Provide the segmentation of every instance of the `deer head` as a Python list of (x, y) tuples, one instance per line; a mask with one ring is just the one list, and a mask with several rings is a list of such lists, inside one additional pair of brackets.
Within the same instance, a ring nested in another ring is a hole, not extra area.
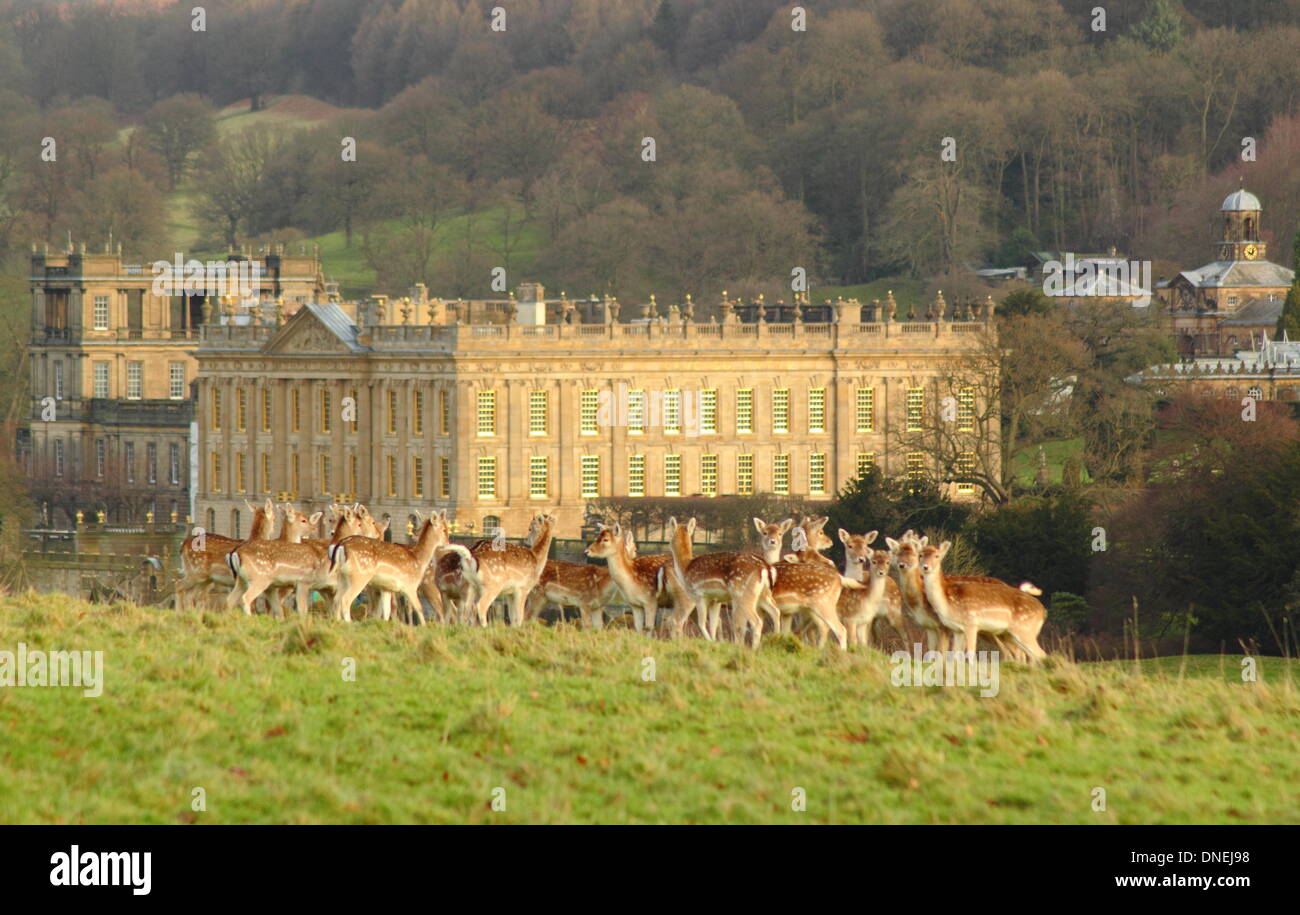
[(755, 516), (752, 520), (760, 536), (760, 546), (768, 562), (776, 562), (780, 560), (783, 539), (785, 534), (794, 524), (793, 519), (787, 519), (779, 523), (767, 523)]
[(818, 518), (805, 518), (801, 523), (800, 528), (804, 533), (806, 544), (806, 549), (811, 549), (818, 552), (831, 547), (833, 543), (823, 529), (830, 519), (826, 516)]
[(608, 526), (603, 527), (595, 539), (586, 548), (584, 552), (588, 557), (609, 559), (617, 555), (621, 551), (626, 552), (626, 540), (620, 525), (616, 523), (612, 527)]
[(922, 575), (925, 579), (942, 578), (942, 560), (948, 553), (952, 545), (951, 541), (945, 541), (938, 546), (927, 544), (921, 547), (918, 559), (919, 567)]
[(310, 515), (303, 513), (290, 504), (286, 502), (282, 507), (282, 527), (281, 538), (294, 543), (300, 542), (305, 535), (316, 528), (323, 516), (323, 512), (318, 511)]
[(845, 549), (845, 577), (855, 578), (861, 581), (866, 579), (868, 566), (871, 562), (873, 551), (870, 546), (877, 538), (878, 532), (873, 530), (861, 535), (855, 535), (842, 528), (838, 530), (839, 538)]

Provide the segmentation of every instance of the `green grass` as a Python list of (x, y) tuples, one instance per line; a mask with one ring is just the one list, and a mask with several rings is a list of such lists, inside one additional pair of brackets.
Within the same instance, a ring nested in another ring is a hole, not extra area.
[[(754, 654), (730, 644), (652, 641), (616, 627), (599, 633), (545, 627), (476, 629), (293, 621), (90, 605), (61, 596), (28, 594), (0, 601), (0, 648), (85, 649), (104, 651), (104, 693), (89, 699), (73, 688), (0, 688), (0, 821), (18, 823), (190, 822), (507, 823), (1067, 823), (1297, 822), (1300, 816), (1295, 749), (1299, 703), (1289, 672), (1271, 663), (1254, 685), (1219, 677), (1219, 659), (1193, 659), (1183, 679), (1163, 662), (1076, 665), (1056, 659), (1040, 671), (1004, 665), (998, 696), (981, 699), (973, 689), (892, 687), (889, 658), (874, 652), (817, 651), (780, 636)], [(1091, 810), (1093, 787), (1107, 789), (1107, 811)], [(190, 810), (195, 787), (206, 791), (206, 812)], [(506, 810), (490, 809), (495, 788), (505, 788)], [(806, 811), (791, 810), (795, 788), (806, 791)], [(640, 677), (647, 656), (658, 665), (654, 682)], [(345, 658), (356, 660), (355, 681), (342, 679)]]
[[(1091, 478), (1082, 464), (1083, 450), (1083, 437), (1041, 442), (1052, 483), (1061, 483), (1065, 462), (1072, 457), (1079, 459), (1081, 480), (1085, 483), (1091, 482)], [(1015, 456), (1013, 465), (1016, 478), (1022, 486), (1032, 487), (1036, 480), (1039, 467), (1039, 455), (1037, 446), (1032, 446), (1022, 451)]]
[(863, 304), (868, 304), (874, 299), (885, 301), (890, 290), (894, 292), (895, 299), (899, 306), (899, 317), (907, 314), (910, 307), (916, 304), (923, 312), (924, 304), (933, 296), (927, 296), (927, 281), (913, 278), (897, 276), (878, 279), (869, 283), (850, 286), (828, 286), (814, 287), (810, 293), (810, 300), (815, 303), (819, 303), (828, 298), (833, 300), (838, 297), (859, 299)]

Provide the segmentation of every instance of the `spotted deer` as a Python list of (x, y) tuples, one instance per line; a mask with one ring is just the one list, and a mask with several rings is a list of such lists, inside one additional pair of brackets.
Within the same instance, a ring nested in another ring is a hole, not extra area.
[(537, 584), (529, 594), (525, 604), (525, 620), (535, 619), (546, 602), (563, 608), (572, 607), (578, 610), (580, 622), (585, 626), (598, 631), (603, 627), (604, 609), (620, 592), (607, 567), (547, 559)]
[(700, 618), (705, 638), (716, 640), (718, 615), (722, 604), (730, 603), (733, 639), (744, 644), (747, 632), (752, 630), (752, 648), (758, 649), (762, 636), (762, 620), (759, 614), (760, 607), (774, 619), (779, 619), (780, 611), (773, 602), (772, 589), (776, 575), (772, 565), (759, 556), (744, 552), (715, 552), (689, 558), (690, 543), (697, 523), (693, 517), (683, 524), (670, 517), (669, 526), (674, 574), (678, 576), (688, 597)]
[(869, 647), (873, 622), (882, 615), (899, 634), (905, 638), (902, 595), (899, 586), (892, 576), (892, 553), (888, 550), (874, 550), (869, 547), (878, 534), (875, 530), (862, 535), (852, 535), (840, 528), (839, 535), (845, 547), (845, 577), (867, 582), (868, 590), (845, 589), (841, 595), (837, 609), (848, 631), (849, 644)]
[(827, 630), (833, 633), (841, 649), (847, 648), (848, 634), (838, 610), (843, 594), (850, 591), (867, 592), (868, 586), (855, 579), (841, 575), (834, 565), (813, 560), (802, 561), (789, 556), (786, 561), (774, 565), (775, 580), (770, 589), (777, 613), (772, 616), (774, 631), (790, 631), (785, 619), (804, 614), (817, 631), (817, 645), (824, 645)]
[(660, 607), (671, 608), (668, 624), (672, 635), (679, 633), (693, 607), (676, 577), (671, 574), (672, 554), (637, 556), (635, 541), (631, 531), (623, 531), (618, 523), (610, 527), (604, 527), (584, 552), (588, 557), (606, 559), (610, 576), (632, 609), (634, 626), (637, 632), (656, 630), (657, 612)]
[(527, 546), (483, 540), (476, 543), (470, 550), (477, 565), (477, 575), (481, 583), (476, 596), (475, 611), (479, 625), (486, 626), (491, 605), (499, 597), (505, 597), (507, 604), (507, 614), (511, 625), (520, 625), (523, 621), (523, 605), (528, 595), (539, 581), (548, 555), (556, 521), (552, 515), (541, 514), (534, 517), (530, 530), (531, 545)]
[(941, 565), (951, 546), (951, 540), (937, 546), (928, 543), (920, 548), (919, 565), (926, 598), (935, 615), (950, 629), (960, 632), (964, 637), (965, 651), (969, 654), (976, 650), (979, 634), (986, 633), (1001, 645), (1001, 636), (1007, 636), (1023, 658), (1035, 664), (1047, 656), (1037, 641), (1046, 617), (1046, 610), (1037, 598), (1043, 592), (1027, 581), (1016, 588), (996, 579), (965, 580), (944, 576)]
[(449, 530), (446, 510), (441, 510), (422, 520), (415, 543), (410, 545), (399, 544), (357, 534), (337, 541), (328, 546), (329, 569), (337, 575), (333, 606), (334, 618), (350, 622), (352, 603), (368, 585), (380, 591), (380, 617), (386, 621), (390, 619), (394, 595), (404, 597), (410, 610), (422, 625), (425, 620), (418, 589), (436, 550), (448, 542)]
[(227, 600), (227, 610), (241, 604), (246, 614), (251, 614), (252, 602), (268, 588), (287, 585), (297, 589), (297, 609), (301, 615), (307, 611), (305, 596), (300, 586), (301, 582), (311, 577), (314, 570), (325, 554), (325, 545), (318, 542), (306, 543), (302, 539), (319, 521), (323, 513), (318, 511), (309, 516), (286, 504), (283, 509), (281, 537), (276, 540), (262, 540), (245, 542), (230, 552), (227, 559), (234, 582)]
[[(176, 610), (186, 609), (186, 601), (195, 590), (203, 589), (205, 598), (211, 586), (231, 587), (235, 583), (228, 564), (228, 553), (246, 541), (209, 533), (187, 536), (181, 546), (181, 567), (184, 575), (175, 587)], [(270, 539), (274, 527), (276, 510), (273, 502), (268, 498), (261, 507), (245, 503), (253, 513), (248, 540)], [(196, 548), (199, 543), (203, 543), (203, 549)]]

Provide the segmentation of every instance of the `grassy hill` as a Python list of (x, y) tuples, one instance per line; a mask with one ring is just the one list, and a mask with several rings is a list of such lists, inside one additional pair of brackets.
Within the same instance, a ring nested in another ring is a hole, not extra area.
[[(729, 644), (651, 641), (619, 628), (596, 633), (545, 627), (478, 629), (292, 621), (85, 604), (62, 596), (28, 594), (0, 600), (0, 648), (103, 650), (103, 696), (85, 699), (76, 688), (0, 688), (0, 821), (15, 823), (193, 822), (642, 823), (1071, 823), (1296, 822), (1300, 817), (1295, 746), (1299, 704), (1291, 664), (1266, 658), (1258, 683), (1243, 684), (1234, 657), (1080, 665), (1058, 660), (1039, 671), (1004, 665), (997, 697), (979, 698), (975, 689), (892, 686), (890, 659), (876, 651), (819, 652), (787, 639), (773, 639), (756, 655)], [(1093, 788), (1106, 788), (1107, 810), (1092, 811)], [(195, 787), (206, 792), (206, 811), (190, 809)], [(806, 811), (792, 811), (792, 791), (806, 791)], [(504, 788), (505, 811), (490, 808), (497, 788)], [(645, 658), (654, 658), (656, 679), (644, 681)], [(355, 681), (342, 677), (346, 658), (355, 661)]]

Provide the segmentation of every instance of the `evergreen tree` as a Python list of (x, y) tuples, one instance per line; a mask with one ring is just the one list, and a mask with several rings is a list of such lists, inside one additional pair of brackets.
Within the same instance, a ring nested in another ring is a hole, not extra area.
[(681, 24), (669, 0), (662, 0), (659, 6), (650, 30), (650, 36), (653, 43), (671, 57), (675, 59), (676, 49), (681, 37)]
[(1158, 51), (1169, 51), (1178, 45), (1182, 37), (1182, 22), (1177, 12), (1169, 0), (1152, 0), (1148, 7), (1146, 14), (1130, 31), (1131, 36), (1151, 49)]

